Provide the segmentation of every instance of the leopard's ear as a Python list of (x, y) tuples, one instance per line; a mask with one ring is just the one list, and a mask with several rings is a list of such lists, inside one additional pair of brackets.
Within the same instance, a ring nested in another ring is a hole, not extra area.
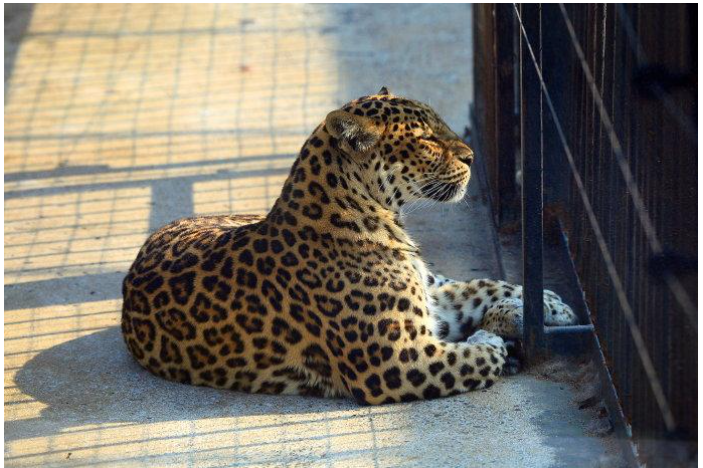
[(383, 124), (379, 123), (368, 117), (341, 110), (337, 110), (328, 114), (325, 121), (325, 125), (329, 133), (334, 137), (339, 140), (344, 147), (358, 153), (366, 153), (377, 144), (384, 130)]
[(387, 87), (383, 86), (377, 94), (380, 95), (389, 95), (391, 94)]

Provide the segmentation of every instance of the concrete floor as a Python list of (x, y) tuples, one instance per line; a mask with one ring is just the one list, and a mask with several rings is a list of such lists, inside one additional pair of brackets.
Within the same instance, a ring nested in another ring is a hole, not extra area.
[[(50, 5), (35, 5), (26, 32), (15, 36), (13, 71), (6, 85), (5, 124), (5, 465), (10, 466), (387, 466), (548, 467), (619, 466), (611, 438), (597, 435), (598, 420), (576, 407), (583, 390), (534, 372), (503, 380), (491, 389), (448, 399), (364, 409), (349, 401), (249, 395), (168, 383), (148, 374), (128, 357), (118, 330), (121, 280), (148, 232), (175, 218), (195, 214), (264, 211), (273, 203), (298, 148), (326, 113), (348, 100), (387, 86), (394, 92), (431, 103), (460, 134), (466, 124), (471, 91), (471, 11), (468, 6), (394, 5)], [(436, 271), (458, 278), (498, 277), (498, 259), (492, 243), (488, 207), (476, 177), (464, 204), (425, 208), (409, 215), (409, 223)], [(22, 26), (22, 9), (9, 22)]]

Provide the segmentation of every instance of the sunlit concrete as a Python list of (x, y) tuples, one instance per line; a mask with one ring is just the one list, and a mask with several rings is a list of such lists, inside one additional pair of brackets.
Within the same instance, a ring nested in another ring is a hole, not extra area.
[[(469, 6), (380, 5), (36, 5), (17, 54), (7, 88), (5, 115), (5, 460), (6, 466), (468, 466), (597, 466), (613, 441), (591, 435), (592, 416), (576, 409), (576, 393), (566, 384), (526, 375), (504, 380), (491, 389), (445, 400), (363, 409), (349, 401), (248, 395), (180, 385), (159, 380), (138, 367), (127, 354), (119, 335), (120, 280), (149, 232), (172, 219), (188, 215), (232, 212), (263, 213), (272, 205), (300, 144), (328, 112), (350, 99), (388, 86), (393, 92), (431, 103), (460, 134), (466, 124), (471, 93), (471, 12)], [(408, 219), (435, 271), (459, 278), (499, 275), (485, 197), (475, 179), (464, 204), (418, 207)]]

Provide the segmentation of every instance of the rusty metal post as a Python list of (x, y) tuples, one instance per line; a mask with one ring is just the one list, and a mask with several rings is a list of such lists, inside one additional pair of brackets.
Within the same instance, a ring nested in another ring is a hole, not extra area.
[[(542, 99), (539, 77), (529, 55), (525, 38), (520, 35), (520, 92), (521, 110), (520, 114), (522, 177), (522, 238), (523, 272), (524, 328), (524, 345), (528, 360), (532, 361), (546, 353), (543, 304), (543, 182)], [(534, 4), (520, 4), (521, 14), (526, 34), (538, 61), (540, 60), (541, 21), (541, 6)]]

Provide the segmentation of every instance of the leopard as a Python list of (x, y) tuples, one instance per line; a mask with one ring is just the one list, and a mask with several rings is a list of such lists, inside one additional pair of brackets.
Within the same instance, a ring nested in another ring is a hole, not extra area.
[[(265, 215), (237, 215), (201, 216), (177, 220), (153, 233), (142, 246), (122, 284), (123, 301), (121, 331), (129, 354), (151, 373), (174, 382), (260, 394), (350, 398), (365, 406), (433, 399), (491, 387), (510, 367), (508, 342), (523, 335), (522, 287), (499, 280), (481, 279), (459, 281), (431, 272), (404, 224), (403, 210), (409, 203), (424, 199), (448, 204), (464, 198), (474, 159), (473, 150), (426, 104), (392, 94), (385, 86), (376, 94), (360, 97), (329, 113), (305, 141), (271, 210)], [(573, 310), (553, 291), (544, 291), (545, 325), (569, 325), (577, 322)]]

